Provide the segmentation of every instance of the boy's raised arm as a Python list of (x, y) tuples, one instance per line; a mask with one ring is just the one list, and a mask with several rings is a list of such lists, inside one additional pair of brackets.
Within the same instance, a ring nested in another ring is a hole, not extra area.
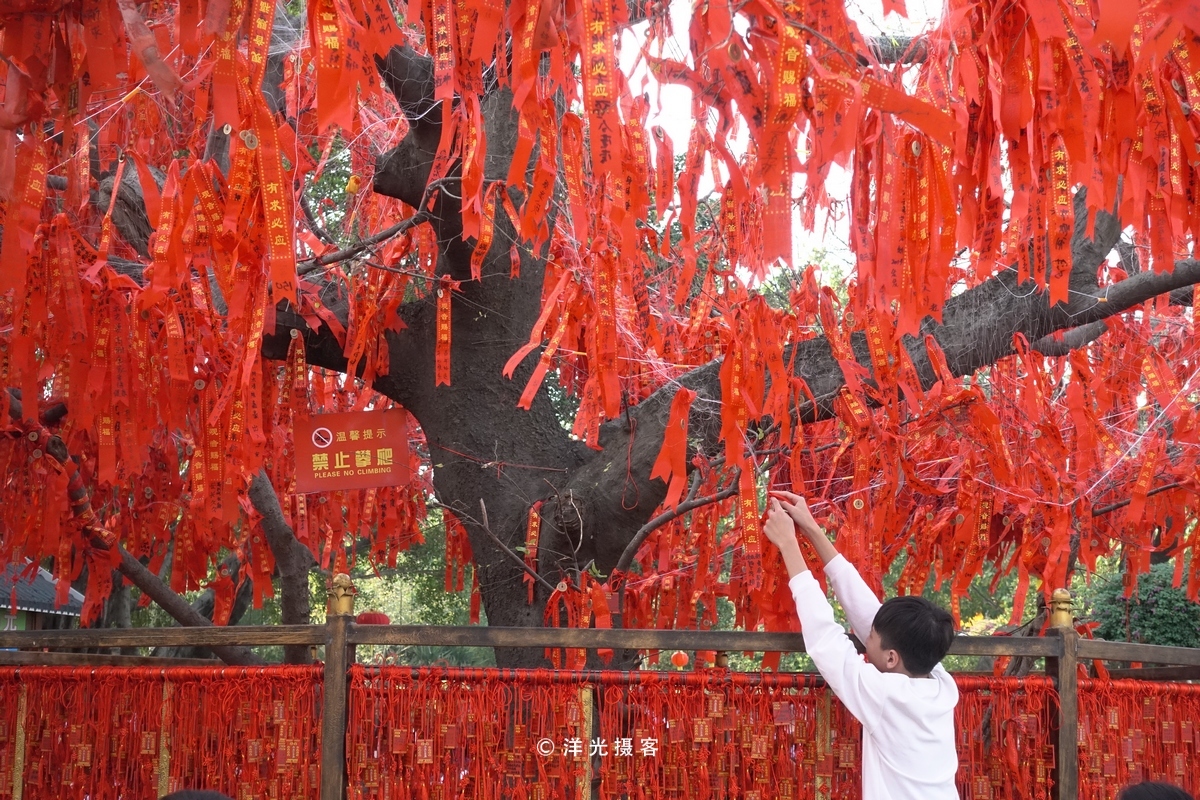
[(842, 606), (856, 636), (864, 642), (870, 633), (875, 616), (881, 605), (881, 601), (867, 585), (853, 566), (843, 557), (817, 524), (810, 511), (804, 498), (791, 492), (772, 491), (771, 495), (778, 500), (782, 509), (789, 515), (817, 552), (825, 566), (831, 587)]
[(864, 644), (873, 627), (874, 619), (882, 604), (879, 599), (865, 582), (852, 564), (845, 557), (841, 557), (826, 567), (826, 573), (831, 588), (841, 604), (856, 635)]
[(789, 583), (801, 621), (806, 650), (829, 685), (855, 717), (869, 727), (880, 717), (884, 693), (879, 685), (880, 674), (862, 659), (841, 626), (835, 620), (832, 609), (819, 585), (810, 573), (796, 538), (794, 523), (777, 499), (771, 499), (764, 532), (769, 540), (779, 547), (789, 574)]

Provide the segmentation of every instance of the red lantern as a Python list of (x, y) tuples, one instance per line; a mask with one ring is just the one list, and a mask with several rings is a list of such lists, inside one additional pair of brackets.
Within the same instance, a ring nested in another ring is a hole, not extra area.
[(681, 668), (686, 667), (689, 662), (689, 657), (684, 651), (676, 651), (671, 657), (671, 663), (676, 667)]
[(361, 625), (386, 625), (390, 624), (390, 619), (385, 613), (377, 611), (366, 611), (357, 615), (355, 622)]

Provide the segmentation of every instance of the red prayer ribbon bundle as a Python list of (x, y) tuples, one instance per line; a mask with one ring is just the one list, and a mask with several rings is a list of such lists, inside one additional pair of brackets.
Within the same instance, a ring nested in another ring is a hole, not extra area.
[(1194, 794), (1200, 791), (1200, 777), (1195, 768), (1200, 752), (1200, 685), (1181, 683), (1160, 683), (1131, 680), (1103, 680), (1081, 679), (1079, 683), (1079, 757), (1080, 769), (1079, 796), (1085, 800), (1099, 800), (1113, 796), (1121, 787), (1147, 780), (1173, 783)]
[[(187, 0), (176, 4), (97, 0), (76, 6), (22, 0), (3, 14), (0, 126), (0, 387), (21, 388), (25, 415), (0, 440), (0, 560), (50, 559), (60, 580), (81, 574), (90, 537), (101, 532), (158, 568), (173, 537), (175, 590), (202, 586), (221, 550), (242, 553), (246, 567), (219, 585), (224, 600), (247, 578), (259, 599), (272, 591), (257, 519), (246, 507), (248, 481), (265, 468), (298, 535), (325, 566), (344, 562), (348, 538), (371, 537), (371, 559), (389, 561), (420, 536), (429, 470), (403, 488), (305, 497), (289, 492), (292, 420), (307, 413), (377, 407), (381, 398), (349, 381), (306, 370), (298, 341), (283, 368), (260, 357), (284, 298), (311, 330), (327, 329), (366, 382), (386, 373), (400, 305), (412, 296), (435, 304), (434, 385), (451, 384), (454, 286), (428, 224), (380, 245), (377, 257), (404, 270), (349, 271), (342, 297), (296, 274), (297, 261), (334, 252), (298, 215), (303, 189), (345, 162), (352, 168), (337, 214), (314, 213), (347, 237), (362, 238), (422, 211), (370, 192), (374, 154), (395, 146), (410, 130), (373, 66), (397, 44), (429, 54), (441, 135), (430, 165), (430, 202), (457, 165), (471, 280), (515, 277), (546, 253), (541, 312), (505, 373), (542, 348), (518, 403), (528, 408), (548, 377), (579, 402), (572, 433), (599, 448), (601, 425), (720, 356), (725, 466), (748, 474), (703, 475), (701, 493), (738, 485), (739, 501), (722, 503), (648, 537), (625, 600), (645, 624), (714, 617), (716, 597), (729, 597), (742, 624), (789, 625), (756, 532), (760, 483), (804, 491), (874, 586), (904, 552), (904, 591), (949, 579), (956, 597), (983, 563), (1050, 587), (1065, 585), (1074, 541), (1082, 564), (1127, 551), (1134, 574), (1147, 567), (1150, 548), (1194, 551), (1200, 530), (1187, 530), (1196, 459), (1174, 457), (1198, 436), (1190, 394), (1198, 356), (1190, 314), (1164, 300), (1147, 302), (1075, 357), (1041, 356), (1019, 335), (996, 346), (1003, 357), (977, 379), (955, 378), (959, 360), (925, 335), (928, 363), (899, 345), (960, 286), (975, 287), (1009, 266), (1056, 302), (1071, 298), (1071, 232), (1095, 230), (1098, 211), (1115, 209), (1132, 232), (1141, 272), (1165, 272), (1191, 247), (1200, 213), (1196, 144), (1200, 139), (1200, 15), (1190, 2), (1129, 6), (955, 0), (914, 63), (884, 68), (836, 0), (698, 4), (682, 58), (671, 58), (670, 21), (651, 3), (642, 56), (657, 81), (692, 88), (694, 123), (685, 146), (648, 123), (654, 106), (619, 68), (615, 45), (629, 24), (624, 3), (452, 0), (409, 2), (400, 25), (388, 0), (321, 0), (309, 4), (302, 46), (283, 59), (279, 98), (261, 93), (274, 8), (261, 0)], [(855, 276), (844, 304), (809, 271), (786, 288), (791, 313), (771, 310), (751, 289), (792, 252), (792, 208), (810, 229), (831, 202), (825, 185), (833, 164), (852, 167), (849, 210)], [(486, 79), (512, 94), (517, 142), (507, 173), (487, 176)], [(79, 468), (67, 477), (32, 439), (42, 399), (66, 402), (71, 413), (57, 428)], [(790, 375), (823, 336), (846, 384), (819, 398)], [(141, 189), (150, 239), (124, 241), (118, 186)], [(691, 456), (672, 428), (661, 469), (674, 506)], [(93, 520), (74, 515), (64, 484), (97, 497)], [(1179, 559), (1176, 582), (1200, 595), (1200, 559)], [(1100, 287), (1118, 284), (1136, 265), (1099, 264)], [(711, 562), (732, 546), (738, 567), (728, 583)], [(1153, 402), (1154, 431), (1125, 425)], [(88, 589), (89, 617), (109, 588), (100, 577)], [(217, 137), (229, 164), (201, 158)], [(749, 132), (746, 153), (733, 152), (734, 130)], [(834, 417), (799, 428), (815, 407)]]
[[(21, 764), (25, 796), (102, 800), (157, 796), (163, 792), (202, 786), (240, 797), (315, 797), (319, 793), (321, 670), (313, 667), (273, 667), (257, 669), (187, 668), (24, 668), (0, 668), (0, 797), (11, 796), (14, 767)], [(18, 725), (23, 731), (24, 752), (16, 751)]]
[[(472, 798), (572, 798), (588, 796), (587, 776), (599, 781), (603, 795), (698, 797), (858, 798), (861, 788), (860, 727), (816, 676), (799, 674), (749, 674), (718, 671), (625, 673), (381, 667), (356, 667), (351, 670), (347, 769), (352, 798), (434, 797), (433, 787)], [(1047, 678), (1005, 679), (960, 677), (961, 698), (956, 720), (960, 792), (976, 800), (1046, 797), (1051, 793), (1050, 721), (1058, 707)]]

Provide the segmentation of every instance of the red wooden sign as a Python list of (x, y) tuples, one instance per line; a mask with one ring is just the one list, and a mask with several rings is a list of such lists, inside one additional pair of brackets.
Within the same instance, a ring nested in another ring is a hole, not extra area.
[(386, 411), (372, 411), (318, 414), (296, 424), (295, 431), (296, 465), (296, 492), (303, 493), (345, 489), (358, 489), (407, 484), (411, 479), (408, 444), (408, 414), (402, 409), (391, 409)]

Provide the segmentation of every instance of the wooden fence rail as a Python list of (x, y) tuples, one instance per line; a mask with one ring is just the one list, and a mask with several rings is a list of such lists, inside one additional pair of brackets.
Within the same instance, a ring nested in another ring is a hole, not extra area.
[[(321, 800), (342, 800), (345, 789), (345, 756), (347, 681), (352, 645), (414, 645), (518, 648), (531, 647), (649, 650), (776, 651), (804, 652), (803, 635), (790, 633), (719, 631), (590, 629), (356, 625), (348, 614), (334, 614), (321, 625), (252, 626), (185, 628), (99, 629), (0, 632), (0, 650), (55, 648), (73, 649), (84, 648), (235, 645), (245, 646), (320, 645), (325, 646), (321, 781)], [(1078, 666), (1081, 661), (1098, 660), (1151, 663), (1173, 667), (1200, 667), (1200, 649), (1081, 639), (1070, 625), (1051, 629), (1048, 637), (958, 636), (949, 651), (953, 655), (1046, 657), (1048, 673), (1054, 678), (1060, 700), (1056, 738), (1057, 800), (1075, 800), (1078, 792)], [(27, 664), (32, 653), (0, 653), (0, 664), (12, 655)]]
[[(797, 633), (691, 630), (526, 628), (460, 626), (357, 625), (349, 621), (344, 635), (347, 645), (390, 645), (531, 648), (604, 648), (642, 650), (700, 650), (760, 652), (765, 651), (804, 652), (803, 636)], [(0, 649), (59, 649), (233, 645), (246, 646), (325, 645), (332, 639), (328, 624), (180, 628), (91, 629), (0, 632)], [(1075, 646), (1075, 659), (1138, 662), (1174, 666), (1200, 666), (1200, 649), (1100, 640), (1079, 639)], [(1057, 635), (1040, 637), (974, 636), (956, 636), (949, 654), (973, 656), (1063, 657), (1064, 641)]]

